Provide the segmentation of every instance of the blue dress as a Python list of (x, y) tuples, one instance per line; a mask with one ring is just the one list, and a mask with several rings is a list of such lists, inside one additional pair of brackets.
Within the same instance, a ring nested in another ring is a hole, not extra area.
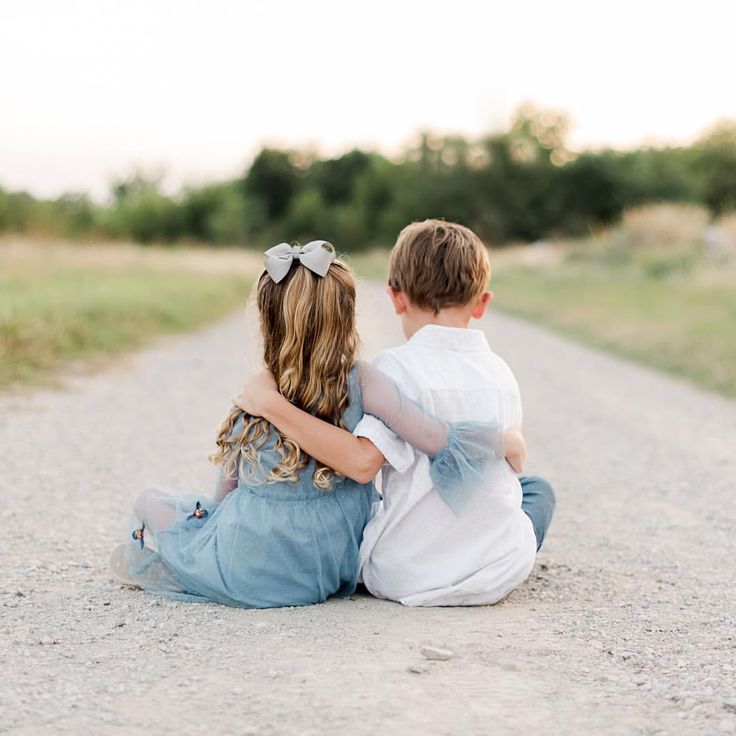
[[(236, 489), (227, 494), (219, 504), (211, 498), (196, 495), (163, 497), (175, 512), (175, 521), (165, 529), (156, 530), (144, 529), (145, 544), (132, 540), (124, 547), (123, 558), (130, 578), (142, 588), (176, 598), (197, 601), (214, 601), (235, 606), (262, 608), (306, 605), (321, 602), (331, 596), (348, 596), (355, 591), (359, 564), (359, 551), (363, 530), (369, 519), (376, 495), (373, 483), (359, 484), (347, 478), (336, 478), (331, 491), (314, 487), (312, 479), (316, 461), (312, 460), (300, 471), (298, 482), (255, 483), (240, 475)], [(352, 431), (364, 413), (357, 372), (354, 367), (349, 379), (349, 405), (343, 416), (345, 425)], [(278, 435), (272, 427), (267, 442), (259, 451), (260, 468), (264, 478), (281, 459), (273, 447)], [(234, 432), (242, 431), (242, 418), (234, 428)]]

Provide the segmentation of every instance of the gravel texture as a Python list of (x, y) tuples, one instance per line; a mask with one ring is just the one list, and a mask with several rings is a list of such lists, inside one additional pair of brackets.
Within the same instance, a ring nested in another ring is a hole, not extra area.
[[(244, 324), (240, 314), (188, 337), (167, 338), (96, 373), (68, 375), (64, 388), (0, 396), (0, 488), (3, 542), (0, 623), (0, 732), (18, 734), (123, 734), (143, 728), (147, 734), (490, 734), (736, 734), (736, 404), (644, 368), (596, 352), (494, 311), (483, 324), (493, 347), (508, 361), (521, 383), (531, 455), (528, 471), (548, 476), (558, 492), (558, 512), (531, 579), (500, 605), (465, 609), (410, 609), (362, 595), (313, 607), (262, 611), (179, 603), (113, 585), (107, 577), (108, 550), (129, 532), (123, 523), (136, 491), (153, 482), (185, 490), (209, 487), (214, 474), (206, 461), (216, 426), (242, 377)], [(377, 286), (366, 284), (360, 293), (366, 354), (400, 340), (398, 326)]]

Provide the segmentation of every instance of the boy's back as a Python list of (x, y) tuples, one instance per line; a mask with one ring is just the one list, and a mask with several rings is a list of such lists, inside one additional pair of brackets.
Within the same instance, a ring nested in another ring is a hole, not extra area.
[[(428, 460), (371, 417), (363, 418), (354, 433), (370, 438), (386, 457), (382, 480), (384, 500), (365, 530), (361, 551), (362, 579), (372, 594), (411, 605), (465, 605), (497, 602), (527, 577), (532, 567), (537, 547), (532, 523), (521, 507), (521, 491), (518, 479), (504, 459), (493, 463), (488, 473), (488, 488), (478, 490), (457, 518), (432, 487)], [(490, 350), (483, 332), (476, 330), (427, 325), (416, 332), (406, 344), (379, 354), (373, 364), (396, 381), (404, 392), (428, 410), (448, 421), (475, 420), (500, 423), (505, 429), (521, 423), (521, 406), (518, 385), (507, 365)]]

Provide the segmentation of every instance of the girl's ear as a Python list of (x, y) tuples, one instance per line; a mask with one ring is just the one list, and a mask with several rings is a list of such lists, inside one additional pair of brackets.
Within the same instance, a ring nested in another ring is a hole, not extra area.
[(390, 287), (387, 287), (387, 291), (392, 303), (396, 314), (400, 315), (406, 312), (407, 306), (407, 300), (405, 295), (403, 292), (395, 290)]
[(489, 291), (483, 293), (474, 306), (470, 316), (475, 319), (481, 319), (493, 298), (493, 293)]

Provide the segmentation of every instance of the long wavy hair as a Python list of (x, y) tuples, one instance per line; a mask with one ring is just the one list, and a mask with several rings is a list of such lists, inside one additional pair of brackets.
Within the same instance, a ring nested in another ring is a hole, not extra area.
[[(359, 342), (355, 322), (355, 280), (349, 268), (341, 261), (335, 259), (324, 278), (318, 276), (296, 261), (283, 281), (275, 284), (266, 271), (260, 276), (256, 289), (256, 298), (264, 347), (265, 364), (272, 374), (280, 393), (298, 407), (344, 429), (342, 416), (349, 403), (348, 376), (355, 361)], [(270, 424), (265, 419), (248, 415), (236, 407), (230, 411), (220, 427), (216, 442), (217, 450), (210, 456), (211, 462), (224, 464), (226, 470), (232, 472), (236, 463), (238, 470), (257, 483), (260, 451), (269, 437)], [(299, 472), (311, 459), (297, 444), (277, 431), (275, 449), (281, 459), (264, 480), (268, 483), (297, 480)], [(324, 490), (331, 490), (336, 472), (318, 462), (313, 475), (314, 486)], [(242, 415), (244, 419), (242, 431), (234, 434), (234, 427)]]

